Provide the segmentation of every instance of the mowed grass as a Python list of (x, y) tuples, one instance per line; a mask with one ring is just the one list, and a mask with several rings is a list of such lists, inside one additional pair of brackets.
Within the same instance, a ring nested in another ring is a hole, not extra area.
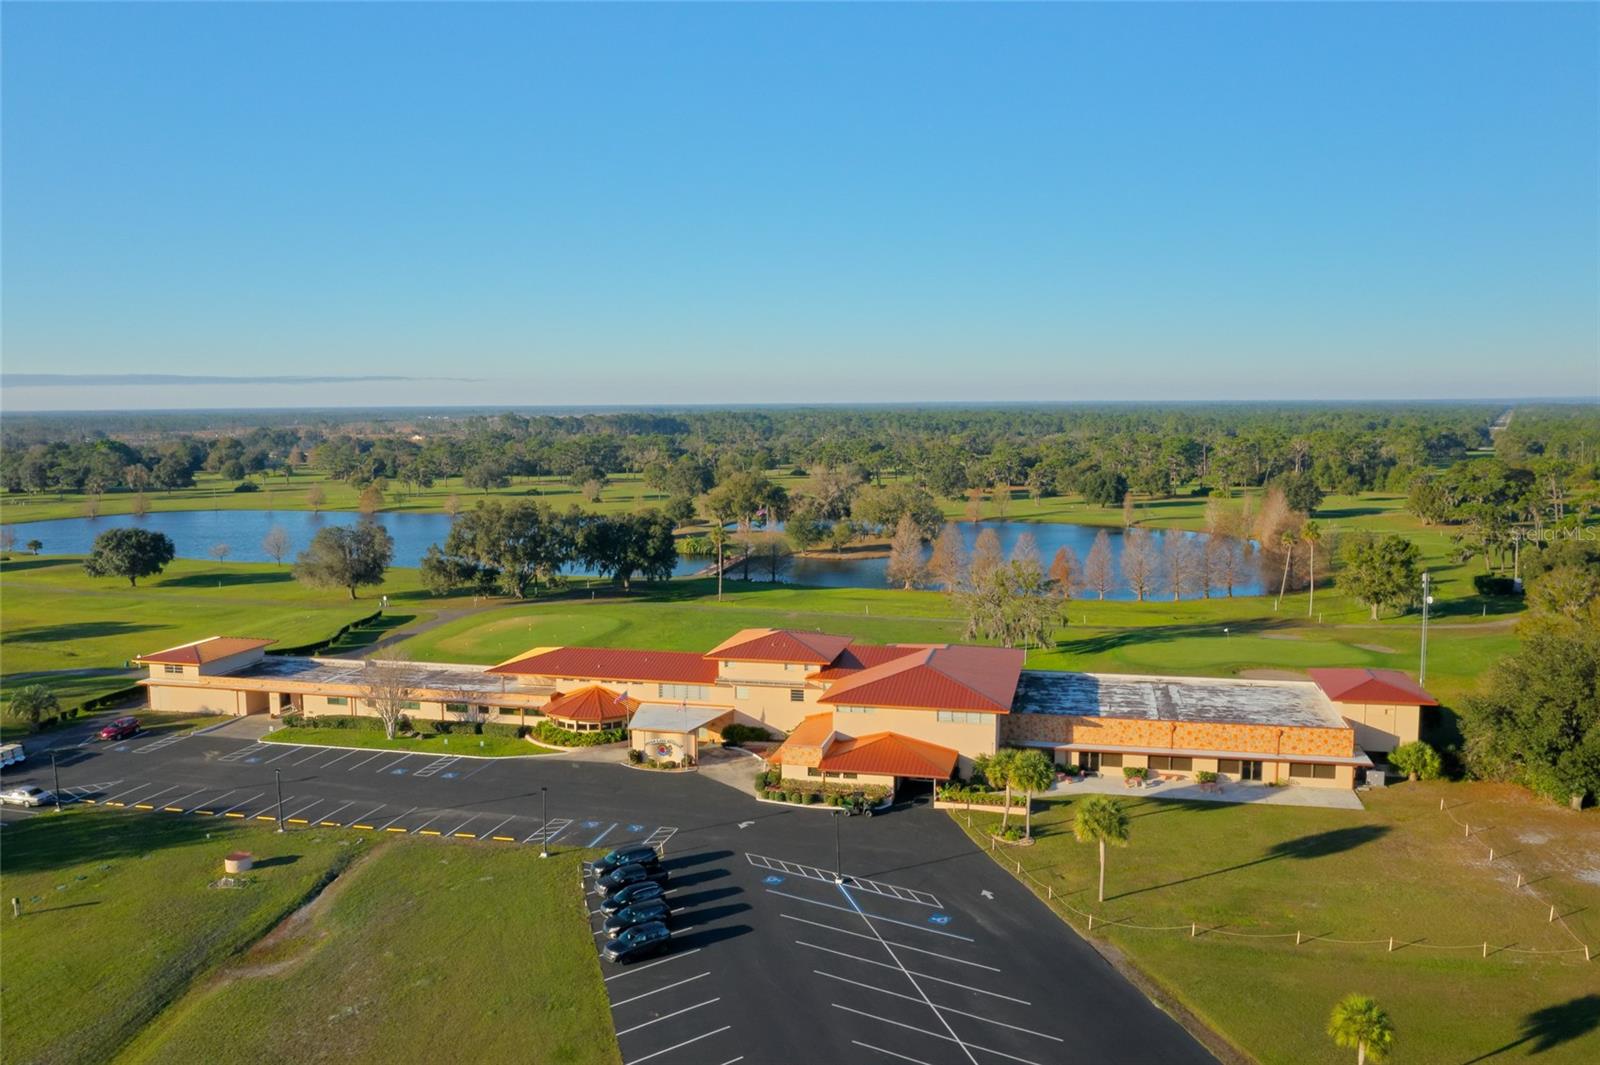
[(398, 737), (389, 740), (381, 731), (358, 729), (336, 729), (288, 727), (274, 730), (262, 738), (268, 742), (389, 750), (426, 754), (493, 757), (532, 756), (556, 753), (553, 749), (511, 737), (487, 735), (427, 735), (414, 738)]
[[(1106, 904), (1095, 902), (1096, 852), (1071, 836), (1074, 800), (1048, 800), (1035, 815), (1036, 846), (997, 852), (1008, 871), (1015, 861), (1072, 907), (1097, 915), (1095, 930), (1174, 998), (1262, 1062), (1343, 1062), (1349, 1057), (1322, 1033), (1327, 1012), (1351, 990), (1373, 995), (1388, 1009), (1401, 1036), (1395, 1060), (1439, 1063), (1536, 1057), (1543, 1063), (1593, 1061), (1600, 1042), (1600, 971), (1579, 953), (1537, 955), (1518, 951), (1570, 951), (1586, 942), (1600, 954), (1600, 817), (1550, 806), (1504, 785), (1407, 784), (1364, 795), (1366, 812), (1128, 798), (1123, 800), (1131, 821), (1131, 846), (1109, 849)], [(1548, 922), (1545, 904), (1515, 886), (1518, 870), (1558, 907), (1577, 939)], [(1362, 945), (1224, 936), (1215, 929), (1254, 934), (1302, 931), (1308, 937), (1380, 941)], [(1443, 797), (1456, 817), (1482, 831), (1474, 842), (1437, 807)], [(998, 817), (974, 814), (974, 840)], [(1103, 925), (1117, 921), (1171, 929), (1157, 932)], [(1081, 932), (1088, 926), (1083, 917), (1058, 909)], [(1496, 864), (1487, 862), (1487, 845), (1496, 846)]]
[(130, 1063), (276, 1061), (614, 1063), (620, 1061), (579, 881), (578, 851), (542, 860), (525, 848), (419, 840), (385, 841), (336, 884), (306, 919), (203, 980), (114, 1060)]
[[(25, 913), (21, 920), (4, 913), (4, 977), (0, 990), (5, 1026), (0, 1061), (49, 1065), (104, 1062), (196, 978), (263, 935), (363, 846), (360, 838), (311, 833), (275, 834), (270, 829), (163, 814), (128, 815), (86, 807), (60, 814), (46, 813), (6, 824), (0, 860), (0, 895), (21, 898)], [(222, 856), (240, 847), (264, 859), (248, 887), (236, 891), (208, 887), (222, 875)]]

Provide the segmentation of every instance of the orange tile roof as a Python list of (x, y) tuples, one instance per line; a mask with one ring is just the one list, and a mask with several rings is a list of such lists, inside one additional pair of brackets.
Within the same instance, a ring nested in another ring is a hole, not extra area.
[(826, 667), (852, 642), (850, 637), (814, 632), (760, 628), (740, 630), (706, 654), (707, 659), (813, 664)]
[(1362, 668), (1314, 668), (1306, 670), (1308, 674), (1330, 700), (1337, 702), (1426, 706), (1439, 706), (1438, 701), (1407, 674), (1399, 670)]
[(711, 684), (717, 679), (717, 663), (692, 652), (647, 651), (615, 648), (559, 647), (513, 659), (490, 668), (488, 673), (614, 680), (631, 680), (699, 684)]
[(823, 744), (833, 732), (833, 711), (824, 712), (808, 715), (793, 729), (783, 743), (768, 753), (766, 759), (772, 762), (783, 762), (782, 752), (786, 749), (792, 750), (801, 747), (817, 747)]
[(959, 755), (955, 750), (893, 732), (880, 732), (857, 738), (840, 738), (829, 746), (817, 767), (822, 772), (849, 772), (943, 780), (951, 777)]
[(1009, 714), (1025, 656), (1021, 650), (963, 645), (919, 647), (914, 653), (887, 661), (835, 682), (818, 701), (824, 704), (977, 711)]
[(923, 649), (924, 645), (876, 645), (852, 643), (841, 652), (829, 666), (809, 675), (808, 680), (829, 681), (841, 679), (877, 665), (913, 654)]
[(590, 685), (556, 696), (541, 709), (546, 716), (589, 723), (598, 723), (627, 720), (639, 705), (638, 701), (597, 685)]
[(140, 656), (133, 661), (141, 663), (201, 665), (274, 644), (276, 640), (251, 638), (215, 636)]

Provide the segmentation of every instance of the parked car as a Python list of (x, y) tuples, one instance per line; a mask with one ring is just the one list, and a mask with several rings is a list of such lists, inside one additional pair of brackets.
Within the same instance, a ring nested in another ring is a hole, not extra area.
[(101, 740), (119, 740), (131, 737), (139, 733), (141, 727), (137, 718), (130, 716), (124, 716), (116, 719), (100, 729), (97, 734), (97, 738)]
[(609, 962), (617, 963), (630, 961), (657, 953), (670, 942), (671, 932), (664, 923), (657, 921), (638, 925), (626, 930), (614, 939), (609, 940), (602, 949), (602, 956)]
[(11, 743), (0, 745), (0, 768), (7, 768), (22, 763), (26, 760), (26, 751), (21, 743)]
[(608, 896), (626, 887), (646, 881), (653, 881), (664, 885), (667, 879), (667, 872), (658, 865), (653, 867), (634, 863), (618, 867), (596, 881), (596, 886), (602, 896)]
[(671, 912), (670, 904), (663, 898), (658, 898), (636, 903), (625, 907), (616, 913), (605, 918), (603, 928), (609, 938), (615, 938), (631, 927), (654, 921), (667, 923)]
[(615, 849), (592, 863), (592, 871), (597, 878), (605, 876), (620, 866), (631, 864), (640, 864), (648, 866), (659, 865), (659, 856), (654, 848), (646, 845), (631, 845)]
[(0, 792), (0, 803), (28, 807), (38, 807), (54, 802), (54, 793), (35, 785), (23, 785)]
[(664, 897), (665, 889), (663, 885), (654, 881), (646, 880), (620, 890), (605, 898), (600, 905), (602, 910), (608, 917), (630, 906)]

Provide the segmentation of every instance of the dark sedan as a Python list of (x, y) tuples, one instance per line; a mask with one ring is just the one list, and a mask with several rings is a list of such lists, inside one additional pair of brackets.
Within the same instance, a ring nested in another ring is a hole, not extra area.
[(662, 884), (647, 880), (618, 891), (603, 900), (600, 907), (607, 916), (611, 916), (632, 905), (665, 897), (665, 889)]
[(596, 886), (602, 896), (608, 896), (628, 886), (648, 881), (665, 884), (667, 877), (666, 871), (658, 866), (651, 867), (635, 863), (621, 866), (597, 880)]
[(671, 932), (663, 922), (650, 922), (629, 928), (614, 939), (609, 940), (602, 949), (602, 956), (609, 962), (625, 962), (648, 956), (661, 950), (670, 942)]
[(596, 877), (603, 877), (623, 865), (636, 864), (650, 866), (659, 865), (659, 856), (653, 847), (642, 845), (632, 845), (626, 847), (615, 849), (592, 863), (592, 871)]
[(627, 906), (604, 920), (603, 928), (608, 937), (614, 939), (631, 927), (654, 921), (667, 923), (672, 908), (664, 898), (657, 898)]

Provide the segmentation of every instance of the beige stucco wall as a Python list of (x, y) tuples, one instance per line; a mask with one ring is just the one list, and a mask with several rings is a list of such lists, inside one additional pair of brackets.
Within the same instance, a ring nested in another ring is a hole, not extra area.
[(829, 772), (825, 777), (821, 775), (813, 775), (811, 767), (803, 765), (783, 764), (781, 776), (786, 779), (800, 780), (815, 784), (829, 784), (866, 786), (866, 785), (894, 787), (895, 777), (885, 775), (861, 773), (848, 778), (842, 774)]
[(222, 658), (206, 663), (199, 668), (199, 672), (205, 675), (221, 675), (233, 672), (262, 660), (265, 654), (265, 648), (256, 648), (242, 653)]
[(1389, 753), (1402, 743), (1415, 741), (1420, 738), (1421, 707), (1374, 704), (1334, 703), (1335, 707), (1354, 728), (1355, 742), (1364, 750), (1370, 752)]
[(149, 706), (152, 711), (182, 713), (235, 714), (260, 711), (266, 708), (264, 701), (246, 702), (245, 693), (201, 687), (189, 687), (177, 685), (149, 685), (148, 690)]
[[(699, 740), (696, 735), (652, 730), (633, 730), (630, 734), (630, 744), (633, 749), (644, 752), (651, 758), (683, 761), (685, 756), (698, 759), (699, 753)], [(672, 747), (672, 753), (664, 756), (655, 749), (660, 743)]]
[(872, 708), (868, 713), (834, 713), (833, 728), (843, 734), (856, 737), (878, 732), (889, 731), (954, 749), (960, 753), (956, 772), (964, 776), (970, 774), (973, 756), (991, 754), (996, 750), (999, 715), (984, 715), (980, 724), (967, 724), (938, 721), (936, 711)]

